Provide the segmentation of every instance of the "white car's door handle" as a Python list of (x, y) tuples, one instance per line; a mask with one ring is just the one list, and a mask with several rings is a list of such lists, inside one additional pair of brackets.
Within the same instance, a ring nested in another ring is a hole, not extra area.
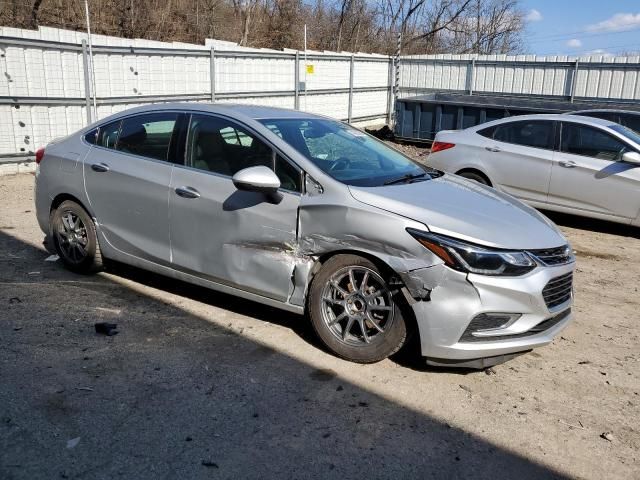
[(109, 167), (107, 164), (103, 163), (98, 163), (100, 164), (93, 164), (91, 165), (91, 169), (96, 172), (102, 173), (103, 172), (107, 172), (109, 171)]
[(573, 161), (569, 160), (570, 161), (559, 161), (559, 163), (562, 167), (569, 168), (574, 168), (578, 165)]
[(191, 187), (185, 186), (183, 187), (179, 187), (175, 189), (175, 193), (179, 196), (190, 199), (195, 199), (200, 197), (200, 193), (195, 189)]
[(492, 152), (499, 152), (502, 150), (499, 147), (495, 146), (491, 147), (485, 147), (486, 150)]

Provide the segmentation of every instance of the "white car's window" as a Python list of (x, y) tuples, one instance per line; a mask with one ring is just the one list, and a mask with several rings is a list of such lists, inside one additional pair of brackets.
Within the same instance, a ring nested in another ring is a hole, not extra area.
[(589, 126), (564, 122), (562, 126), (561, 143), (560, 150), (565, 153), (590, 157), (611, 161), (617, 160), (623, 152), (627, 149), (626, 145), (615, 138), (611, 135), (601, 130)]
[(435, 171), (430, 171), (414, 162), (395, 150), (390, 148), (361, 131), (336, 121), (312, 118), (314, 119), (273, 119), (259, 120), (269, 129), (281, 137), (294, 148), (330, 176), (346, 184), (364, 186), (377, 186), (405, 181), (427, 180), (442, 173)]
[(496, 126), (493, 133), (493, 139), (497, 141), (536, 148), (553, 150), (553, 122), (549, 121), (515, 121)]
[(116, 146), (116, 150), (149, 158), (167, 161), (174, 130), (179, 114), (174, 112), (158, 112), (154, 113), (134, 116), (123, 119), (122, 125)]

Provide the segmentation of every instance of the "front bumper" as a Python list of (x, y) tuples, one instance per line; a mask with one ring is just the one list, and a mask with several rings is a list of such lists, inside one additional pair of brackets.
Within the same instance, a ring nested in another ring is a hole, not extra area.
[[(549, 309), (541, 293), (549, 281), (574, 271), (575, 263), (565, 265), (550, 267), (539, 267), (523, 277), (493, 277), (457, 272), (443, 265), (412, 271), (410, 276), (414, 282), (421, 279), (425, 289), (430, 290), (430, 298), (412, 303), (419, 330), (422, 355), (439, 363), (449, 363), (453, 360), (460, 361), (499, 357), (526, 351), (548, 344), (571, 320), (570, 308), (573, 301), (573, 292), (566, 302)], [(474, 317), (483, 314), (499, 313), (520, 315), (514, 321), (501, 328), (491, 331), (491, 336), (468, 340), (468, 333), (462, 338)]]

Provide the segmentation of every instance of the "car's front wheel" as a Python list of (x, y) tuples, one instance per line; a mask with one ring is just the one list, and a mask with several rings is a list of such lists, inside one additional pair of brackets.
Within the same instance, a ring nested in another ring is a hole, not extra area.
[(398, 351), (405, 342), (407, 335), (407, 327), (398, 302), (383, 273), (368, 259), (353, 255), (336, 255), (325, 263), (315, 277), (311, 286), (309, 300), (309, 314), (315, 331), (327, 348), (337, 355), (348, 360), (360, 363), (371, 363), (379, 361)]
[(70, 199), (61, 203), (56, 209), (51, 212), (50, 223), (50, 237), (53, 242), (55, 249), (63, 263), (68, 269), (77, 273), (87, 274), (100, 270), (103, 264), (101, 253), (97, 238), (96, 229), (92, 219), (82, 206)]

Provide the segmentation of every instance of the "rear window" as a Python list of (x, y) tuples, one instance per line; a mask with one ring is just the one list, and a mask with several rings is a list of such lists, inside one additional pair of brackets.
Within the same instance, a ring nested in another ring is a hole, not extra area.
[(508, 143), (530, 147), (544, 149), (553, 149), (553, 122), (549, 121), (518, 121), (503, 124), (496, 126), (493, 135), (493, 139), (500, 142)]
[(96, 144), (98, 132), (100, 130), (96, 128), (85, 134), (85, 140), (88, 143), (93, 145)]
[(111, 149), (115, 149), (121, 124), (121, 120), (117, 120), (99, 128), (98, 135), (95, 144), (102, 147)]
[(142, 115), (126, 118), (122, 122), (122, 126), (116, 145), (116, 149), (120, 151), (149, 158), (167, 161), (172, 138), (179, 114), (174, 112), (159, 112), (150, 114)]
[(495, 127), (490, 127), (488, 128), (487, 128), (480, 130), (477, 131), (478, 134), (483, 136), (487, 138), (493, 138), (494, 130), (495, 132)]

